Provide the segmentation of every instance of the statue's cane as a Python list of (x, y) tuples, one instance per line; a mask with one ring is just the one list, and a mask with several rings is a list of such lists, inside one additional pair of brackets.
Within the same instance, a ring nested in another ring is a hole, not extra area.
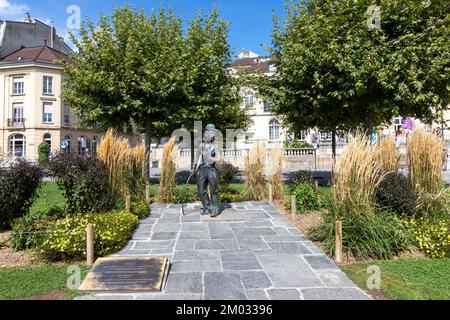
[[(191, 173), (187, 180), (186, 185), (187, 186), (189, 185), (190, 181), (195, 173), (195, 168)], [(185, 211), (184, 207), (185, 205), (183, 202), (182, 205), (182, 215), (185, 216)]]

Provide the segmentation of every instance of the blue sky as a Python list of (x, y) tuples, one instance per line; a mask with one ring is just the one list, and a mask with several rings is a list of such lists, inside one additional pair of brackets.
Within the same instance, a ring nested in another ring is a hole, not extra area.
[(202, 9), (209, 12), (215, 3), (224, 18), (231, 23), (230, 32), (230, 45), (237, 51), (243, 48), (249, 49), (259, 54), (266, 54), (265, 50), (261, 45), (271, 45), (271, 36), (273, 9), (282, 15), (283, 11), (283, 0), (173, 0), (169, 1), (161, 0), (130, 0), (126, 1), (114, 0), (109, 1), (104, 0), (0, 0), (0, 19), (23, 20), (25, 13), (29, 11), (33, 17), (48, 22), (53, 21), (60, 35), (66, 36), (66, 21), (71, 15), (67, 13), (67, 9), (71, 4), (80, 7), (82, 18), (88, 17), (92, 21), (96, 21), (101, 10), (105, 14), (112, 11), (115, 6), (130, 4), (134, 7), (143, 9), (148, 12), (154, 7), (171, 5), (175, 11), (181, 13), (185, 20), (192, 18), (197, 10)]

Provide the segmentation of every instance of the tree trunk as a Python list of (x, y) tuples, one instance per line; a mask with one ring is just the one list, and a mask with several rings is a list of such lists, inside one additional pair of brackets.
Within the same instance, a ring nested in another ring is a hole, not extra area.
[(152, 133), (152, 129), (151, 124), (147, 124), (145, 130), (145, 150), (146, 152), (144, 166), (144, 178), (147, 185), (150, 185), (151, 177), (150, 167), (151, 165), (151, 147)]
[(191, 170), (193, 170), (195, 166), (195, 135), (194, 133), (191, 137)]
[(372, 134), (374, 129), (373, 126), (373, 111), (372, 107), (370, 107), (367, 109), (366, 122), (366, 135), (368, 135), (370, 137)]
[(336, 151), (337, 147), (336, 136), (336, 130), (333, 130), (332, 133), (332, 152), (333, 162), (335, 165), (336, 161), (336, 157), (337, 153)]

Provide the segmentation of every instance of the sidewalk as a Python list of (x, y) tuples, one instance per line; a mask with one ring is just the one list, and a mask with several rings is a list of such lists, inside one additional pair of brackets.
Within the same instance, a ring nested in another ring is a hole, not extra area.
[(341, 300), (370, 299), (370, 297), (352, 283), (340, 269), (310, 241), (306, 238), (270, 204), (265, 202), (247, 202), (230, 205), (218, 219), (212, 219), (194, 212), (200, 206), (192, 204), (186, 208), (187, 216), (182, 216), (180, 205), (153, 205), (151, 217), (142, 221), (131, 242), (117, 256), (164, 256), (169, 258), (171, 263), (167, 283), (162, 293), (154, 294), (101, 294), (77, 298), (81, 300), (259, 300)]

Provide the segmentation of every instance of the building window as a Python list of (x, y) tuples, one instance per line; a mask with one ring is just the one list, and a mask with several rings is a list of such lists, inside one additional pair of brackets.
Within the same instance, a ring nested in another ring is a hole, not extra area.
[(280, 126), (279, 122), (275, 119), (274, 119), (270, 121), (269, 126), (269, 140), (273, 141), (280, 140)]
[(12, 123), (15, 124), (20, 124), (24, 122), (24, 107), (22, 103), (13, 103), (13, 114)]
[(308, 131), (300, 131), (297, 135), (298, 140), (302, 141), (306, 141), (309, 133)]
[(53, 103), (49, 102), (44, 102), (43, 105), (43, 123), (53, 123)]
[(248, 143), (249, 143), (254, 139), (255, 135), (254, 133), (246, 133), (245, 136), (245, 142)]
[(83, 136), (79, 136), (81, 137), (78, 137), (78, 154), (82, 156), (87, 156), (88, 154), (88, 141), (87, 137)]
[(332, 139), (332, 133), (330, 132), (321, 132), (320, 135), (320, 139), (323, 141), (331, 141)]
[(245, 97), (245, 108), (253, 108), (254, 104), (254, 98), (252, 94), (247, 94)]
[(64, 110), (63, 121), (64, 125), (68, 126), (69, 124), (70, 126), (70, 114), (69, 109), (67, 105), (64, 105)]
[(25, 137), (21, 134), (16, 134), (9, 137), (9, 154), (16, 157), (25, 157), (26, 153), (26, 141)]
[(266, 113), (267, 113), (271, 112), (271, 108), (272, 106), (270, 102), (265, 101), (263, 107), (264, 110), (262, 110)]
[(94, 158), (97, 154), (98, 139), (95, 135), (92, 140), (92, 156), (94, 156)]
[(13, 80), (13, 95), (19, 95), (24, 94), (24, 78), (22, 77), (14, 77)]
[(51, 146), (52, 142), (52, 138), (50, 134), (48, 133), (46, 133), (43, 137), (43, 141)]
[(43, 93), (46, 94), (53, 94), (53, 77), (51, 76), (44, 76), (43, 79)]
[(394, 121), (394, 126), (395, 134), (397, 135), (400, 131), (402, 127), (402, 119), (404, 118), (400, 117), (396, 117), (395, 119), (394, 117), (393, 123)]

